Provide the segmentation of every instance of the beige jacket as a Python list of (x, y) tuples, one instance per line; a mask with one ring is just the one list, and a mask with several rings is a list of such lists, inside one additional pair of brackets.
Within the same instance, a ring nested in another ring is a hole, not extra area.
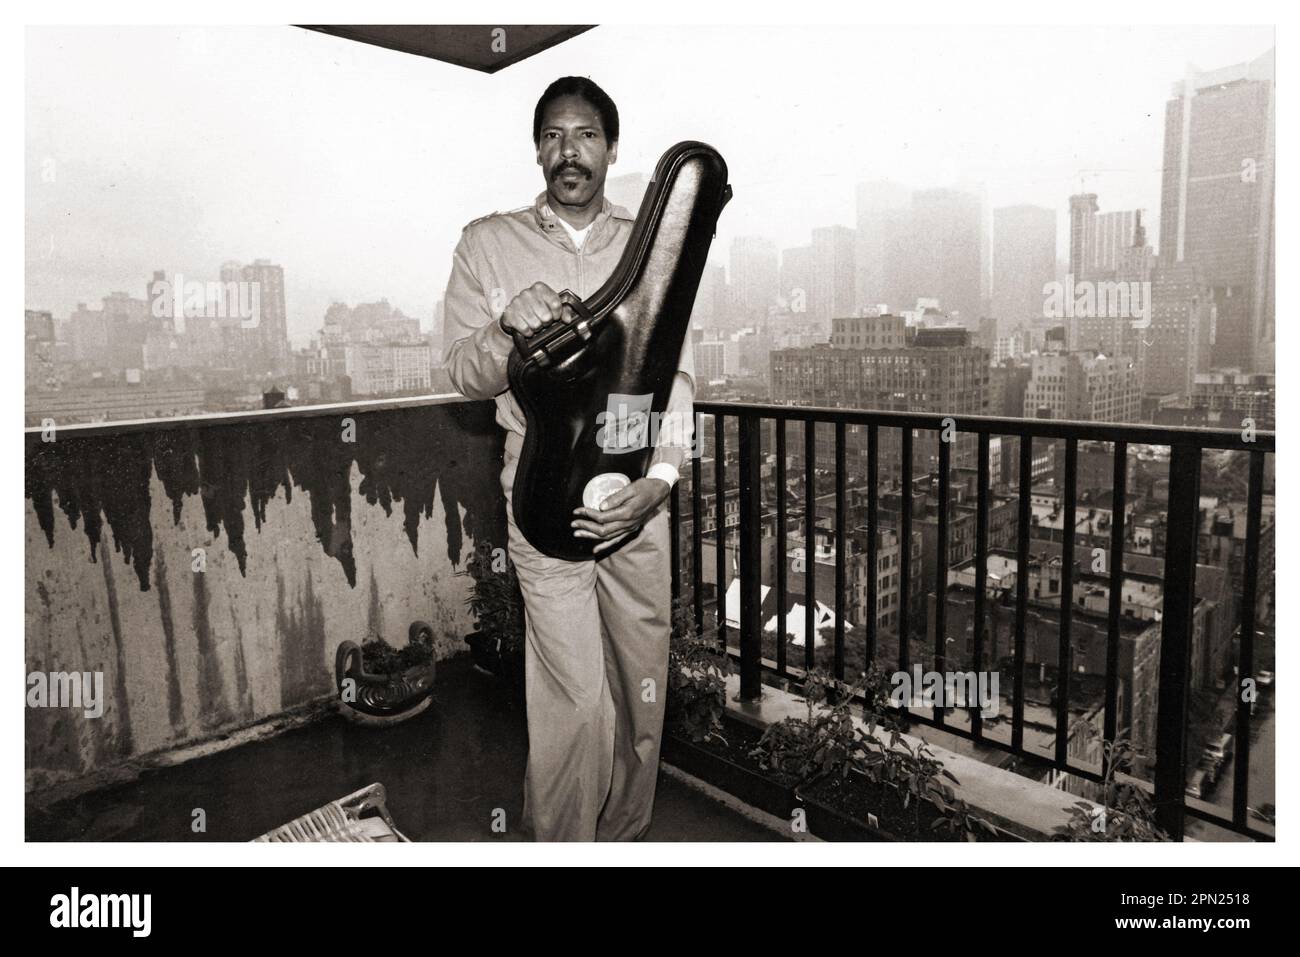
[[(582, 250), (578, 250), (550, 207), (544, 190), (531, 206), (470, 221), (457, 244), (444, 301), (443, 362), (453, 384), (460, 393), (471, 399), (495, 398), (496, 420), (506, 431), (507, 450), (518, 456), (526, 426), (524, 415), (509, 386), (506, 367), (514, 342), (497, 321), (507, 304), (523, 289), (541, 280), (557, 292), (567, 288), (585, 300), (601, 286), (615, 268), (632, 231), (635, 216), (607, 199), (591, 227)], [(666, 412), (685, 429), (662, 430), (650, 467), (664, 461), (679, 470), (690, 450), (693, 436), (694, 371), (692, 346), (688, 332), (679, 360), (679, 370), (671, 387)]]

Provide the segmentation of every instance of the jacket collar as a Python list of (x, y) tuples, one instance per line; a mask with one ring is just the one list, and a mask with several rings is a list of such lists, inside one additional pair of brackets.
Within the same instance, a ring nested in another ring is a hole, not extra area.
[[(592, 222), (586, 248), (593, 251), (606, 245), (599, 239), (607, 231), (609, 219), (616, 219), (634, 221), (635, 217), (623, 206), (612, 203), (608, 198), (604, 197), (601, 211)], [(567, 239), (558, 217), (549, 205), (548, 193), (544, 190), (536, 197), (533, 208), (534, 218), (540, 230), (557, 242), (565, 244)]]

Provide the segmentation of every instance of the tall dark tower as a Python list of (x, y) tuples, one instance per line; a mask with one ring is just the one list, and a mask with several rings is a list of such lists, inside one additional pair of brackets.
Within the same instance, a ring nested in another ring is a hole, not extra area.
[(1214, 365), (1258, 371), (1272, 370), (1274, 345), (1273, 285), (1274, 109), (1274, 50), (1251, 61), (1206, 72), (1189, 69), (1187, 76), (1175, 84), (1166, 108), (1161, 214), (1160, 260), (1163, 267), (1181, 263), (1193, 267), (1213, 298), (1215, 335), (1209, 354)]

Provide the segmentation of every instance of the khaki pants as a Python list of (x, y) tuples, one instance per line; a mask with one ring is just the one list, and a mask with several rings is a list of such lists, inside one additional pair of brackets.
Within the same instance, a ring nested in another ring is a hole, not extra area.
[(529, 747), (525, 783), (523, 826), (539, 841), (634, 840), (644, 836), (651, 822), (665, 705), (668, 648), (671, 628), (670, 526), (667, 500), (619, 550), (594, 561), (571, 562), (542, 555), (526, 541), (515, 524), (510, 493), (518, 458), (507, 448), (501, 481), (507, 504), (509, 554), (517, 571), (526, 608), (525, 679)]

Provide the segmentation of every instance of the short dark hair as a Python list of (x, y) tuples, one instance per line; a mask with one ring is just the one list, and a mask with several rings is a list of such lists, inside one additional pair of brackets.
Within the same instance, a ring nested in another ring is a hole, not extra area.
[(545, 110), (549, 103), (564, 96), (577, 96), (587, 101), (600, 117), (607, 144), (617, 143), (619, 135), (619, 120), (617, 107), (605, 91), (588, 77), (566, 76), (553, 81), (543, 93), (536, 106), (533, 125), (534, 146), (540, 146), (541, 126)]

